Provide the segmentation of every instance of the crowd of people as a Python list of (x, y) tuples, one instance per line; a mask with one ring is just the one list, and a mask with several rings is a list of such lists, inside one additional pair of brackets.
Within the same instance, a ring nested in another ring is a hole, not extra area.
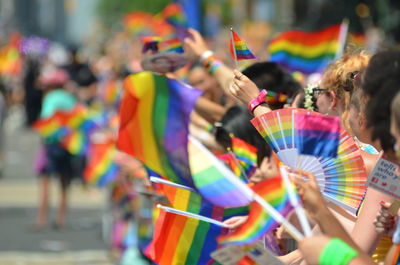
[[(56, 113), (72, 111), (78, 105), (101, 112), (103, 119), (96, 134), (88, 140), (94, 144), (112, 141), (114, 149), (118, 130), (113, 118), (118, 112), (119, 99), (126, 93), (122, 87), (124, 78), (138, 72), (147, 71), (186, 83), (202, 91), (190, 116), (189, 130), (191, 135), (201, 141), (212, 153), (219, 155), (232, 148), (232, 135), (257, 148), (256, 169), (247, 177), (251, 186), (279, 175), (279, 162), (271, 148), (250, 121), (273, 111), (286, 108), (301, 108), (340, 118), (341, 125), (357, 144), (367, 176), (382, 156), (396, 165), (400, 165), (400, 52), (397, 48), (383, 49), (372, 54), (367, 51), (347, 49), (342, 56), (328, 65), (322, 74), (308, 78), (308, 84), (272, 61), (256, 62), (244, 69), (233, 69), (212, 52), (199, 32), (188, 28), (188, 36), (183, 41), (184, 55), (172, 52), (140, 55), (139, 49), (132, 48), (143, 45), (136, 40), (132, 46), (127, 36), (121, 33), (107, 43), (101, 53), (87, 60), (74, 48), (67, 52), (69, 60), (57, 60), (51, 57), (50, 50), (25, 52), (24, 66), (17, 78), (2, 78), (2, 85), (5, 89), (5, 102), (12, 104), (18, 101), (17, 92), (24, 88), (27, 125), (53, 117)], [(302, 239), (292, 249), (284, 243), (292, 239), (283, 226), (274, 230), (273, 235), (280, 248), (276, 254), (281, 261), (288, 264), (400, 264), (400, 230), (395, 199), (372, 188), (366, 188), (355, 217), (334, 203), (325, 201), (315, 176), (302, 170), (291, 170), (290, 174), (312, 227), (313, 234)], [(112, 191), (112, 202), (119, 207), (115, 222), (116, 230), (135, 219), (139, 224), (140, 251), (145, 255), (147, 246), (150, 240), (153, 223), (150, 216), (153, 209), (152, 200), (168, 203), (160, 190), (148, 182), (145, 169), (137, 160), (117, 151), (112, 160), (118, 165), (118, 172), (98, 186), (108, 185)], [(48, 192), (50, 176), (59, 175), (60, 191), (59, 211), (54, 226), (61, 230), (66, 223), (68, 187), (75, 176), (84, 181), (84, 172), (94, 155), (89, 152), (74, 153), (61, 143), (62, 134), (58, 134), (43, 138), (42, 147), (36, 157), (35, 168), (40, 188), (38, 213), (35, 229), (39, 230), (47, 225)], [(243, 225), (249, 217), (245, 215), (232, 217), (224, 221), (230, 231), (234, 231)], [(121, 250), (127, 248), (125, 235), (113, 235), (112, 246)], [(292, 214), (287, 219), (294, 224), (299, 223)], [(135, 233), (124, 227), (124, 233)], [(144, 218), (142, 210), (148, 210)]]

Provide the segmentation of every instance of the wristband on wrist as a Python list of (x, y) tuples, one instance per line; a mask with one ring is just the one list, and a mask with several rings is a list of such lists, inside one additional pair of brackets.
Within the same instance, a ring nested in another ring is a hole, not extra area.
[(223, 64), (222, 62), (214, 58), (216, 57), (213, 56), (209, 56), (211, 57), (206, 58), (206, 60), (204, 60), (203, 65), (207, 71), (211, 74), (214, 74), (219, 67)]
[(211, 123), (209, 123), (208, 125), (207, 123), (205, 130), (211, 133), (213, 129), (213, 127)]
[(254, 116), (254, 109), (260, 105), (260, 104), (264, 103), (268, 104), (266, 102), (267, 91), (264, 89), (263, 89), (256, 98), (255, 98), (250, 101), (248, 106), (250, 114), (253, 116)]
[(204, 52), (199, 59), (199, 61), (203, 63), (206, 58), (212, 56), (213, 56), (213, 52), (210, 50), (208, 50)]
[(332, 238), (329, 242), (324, 248), (319, 258), (319, 264), (324, 265), (346, 265), (354, 258), (358, 256), (358, 253), (352, 248), (341, 240), (337, 238)]

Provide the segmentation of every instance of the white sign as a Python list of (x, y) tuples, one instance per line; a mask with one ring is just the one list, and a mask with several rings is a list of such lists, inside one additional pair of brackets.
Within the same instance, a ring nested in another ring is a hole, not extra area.
[(395, 164), (381, 157), (378, 161), (376, 165), (368, 177), (367, 184), (369, 186), (396, 199), (396, 200), (400, 200), (400, 177), (395, 174), (395, 172), (398, 166)]
[(213, 252), (211, 255), (212, 258), (223, 265), (235, 265), (246, 256), (256, 262), (256, 264), (281, 265), (286, 264), (281, 261), (271, 252), (263, 245), (262, 241), (255, 244), (250, 246), (238, 245), (229, 245), (221, 248)]

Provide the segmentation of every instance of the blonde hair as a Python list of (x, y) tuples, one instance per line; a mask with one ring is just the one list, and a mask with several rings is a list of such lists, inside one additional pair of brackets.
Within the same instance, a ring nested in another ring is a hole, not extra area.
[(343, 111), (344, 111), (341, 117), (346, 130), (350, 131), (350, 127), (348, 121), (349, 112), (348, 109), (350, 102), (351, 93), (356, 89), (358, 89), (354, 81), (354, 76), (364, 71), (366, 68), (370, 59), (371, 55), (364, 50), (360, 51), (347, 49), (346, 53), (339, 59), (329, 65), (323, 75), (320, 83), (321, 87), (330, 91), (333, 91)]

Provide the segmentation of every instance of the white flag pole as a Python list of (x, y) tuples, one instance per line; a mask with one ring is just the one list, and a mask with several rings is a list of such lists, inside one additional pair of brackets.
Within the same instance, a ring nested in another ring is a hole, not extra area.
[(215, 220), (211, 218), (206, 217), (188, 212), (176, 209), (169, 207), (163, 206), (159, 204), (158, 203), (157, 208), (162, 209), (167, 212), (169, 212), (175, 214), (193, 218), (210, 223), (226, 228), (228, 228), (228, 225), (222, 222)]

